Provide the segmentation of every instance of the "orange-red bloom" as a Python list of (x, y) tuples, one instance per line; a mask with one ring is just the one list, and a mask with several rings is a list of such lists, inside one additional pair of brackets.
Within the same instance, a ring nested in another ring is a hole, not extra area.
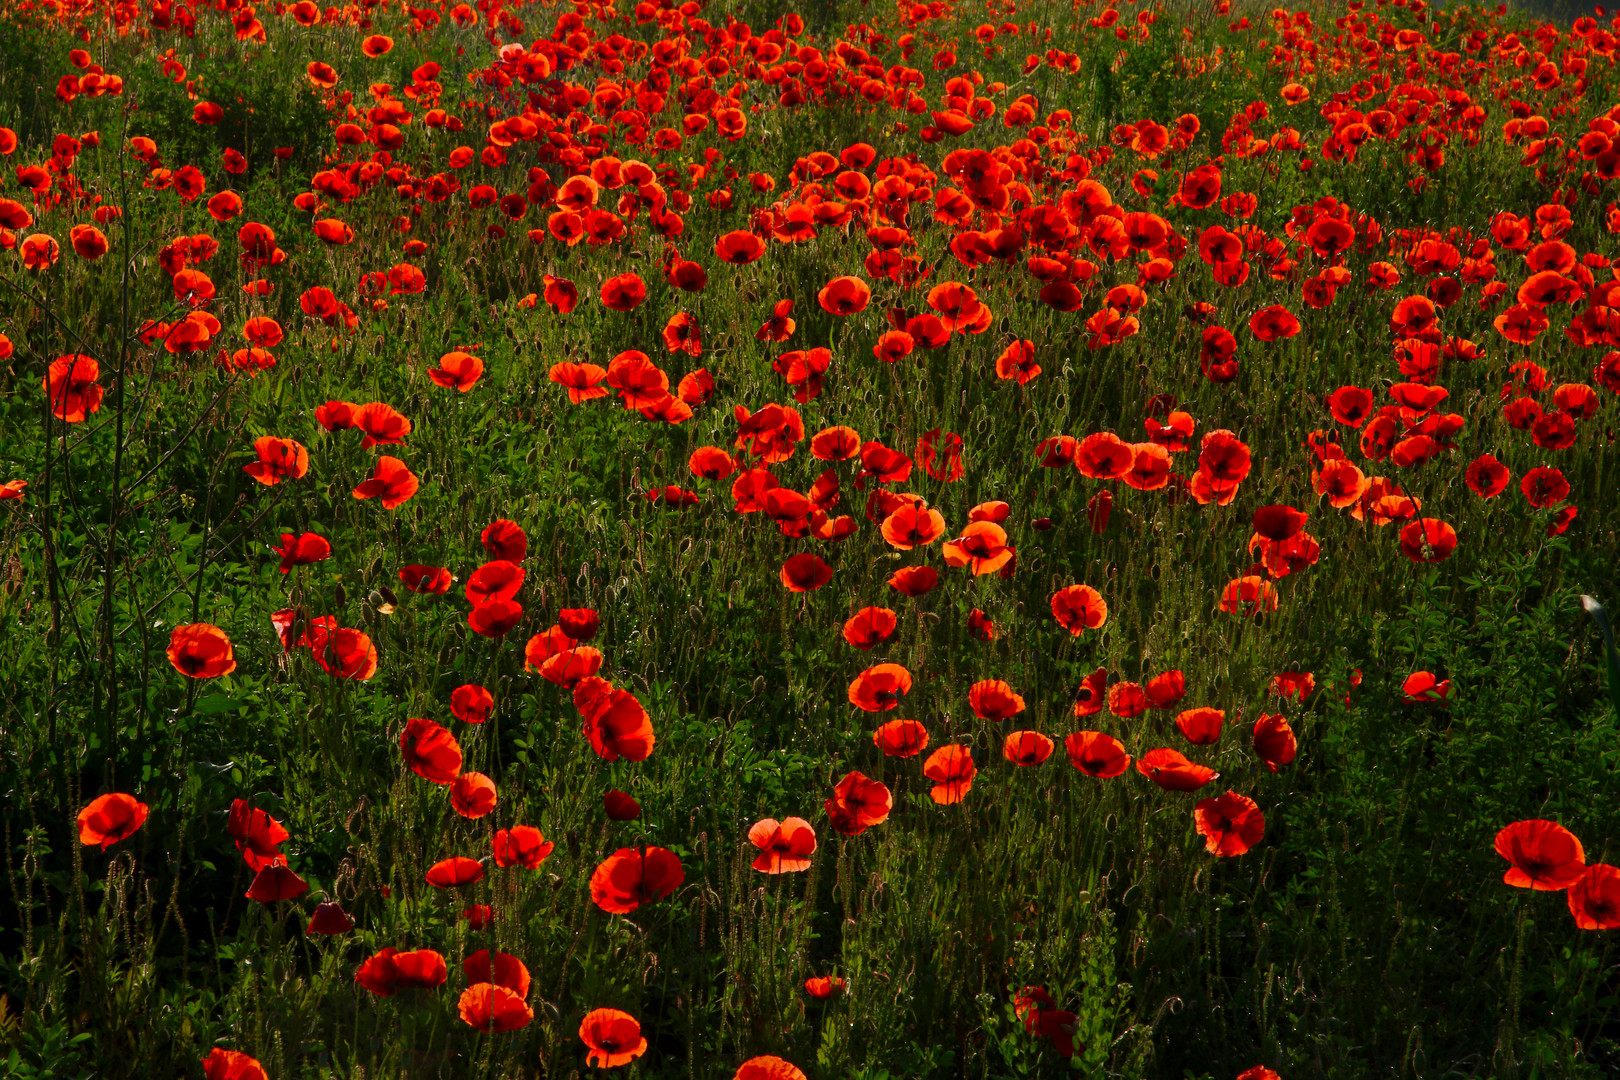
[(578, 1034), (589, 1050), (586, 1064), (604, 1068), (627, 1064), (647, 1051), (648, 1043), (637, 1020), (628, 1013), (616, 1009), (602, 1008), (588, 1012), (582, 1020)]
[(599, 908), (610, 913), (630, 913), (642, 905), (669, 896), (684, 881), (684, 871), (680, 859), (672, 852), (663, 847), (620, 848), (602, 862), (593, 873), (589, 883), (592, 899)]
[(936, 782), (930, 793), (932, 799), (936, 804), (947, 805), (961, 802), (971, 788), (977, 770), (973, 761), (970, 748), (962, 745), (950, 744), (939, 748), (928, 759), (923, 768), (923, 775)]
[(133, 834), (147, 819), (149, 809), (147, 805), (124, 793), (112, 793), (97, 797), (78, 813), (77, 822), (80, 844), (99, 846), (102, 851)]
[(1497, 853), (1512, 864), (1502, 878), (1507, 885), (1541, 891), (1556, 891), (1568, 888), (1581, 878), (1586, 869), (1583, 846), (1573, 833), (1554, 822), (1540, 819), (1517, 821), (1502, 829), (1495, 838), (1494, 847)]
[(167, 653), (171, 665), (182, 674), (192, 678), (214, 678), (229, 674), (237, 668), (231, 643), (223, 630), (207, 622), (176, 626), (172, 631)]
[(810, 857), (816, 849), (817, 842), (814, 830), (807, 821), (796, 817), (789, 817), (780, 822), (769, 818), (761, 820), (751, 827), (747, 838), (760, 851), (751, 864), (755, 870), (769, 874), (807, 870), (810, 865)]
[(1219, 797), (1201, 799), (1194, 810), (1195, 828), (1205, 839), (1207, 852), (1223, 857), (1242, 855), (1257, 843), (1264, 835), (1264, 817), (1253, 800), (1229, 790)]

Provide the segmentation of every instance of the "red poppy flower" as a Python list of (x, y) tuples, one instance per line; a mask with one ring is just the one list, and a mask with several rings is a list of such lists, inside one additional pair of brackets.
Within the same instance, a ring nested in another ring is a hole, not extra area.
[(969, 791), (977, 771), (969, 747), (953, 744), (940, 747), (929, 758), (923, 768), (923, 775), (936, 782), (930, 794), (935, 804), (948, 805), (961, 802)]
[(584, 733), (596, 753), (605, 760), (615, 761), (621, 758), (634, 762), (645, 760), (655, 747), (655, 733), (644, 706), (631, 692), (611, 686), (607, 681), (596, 676), (589, 676), (580, 680), (574, 691), (574, 703), (584, 717)]
[(577, 641), (585, 641), (593, 639), (597, 634), (600, 623), (600, 615), (593, 609), (585, 608), (563, 609), (558, 612), (559, 625), (565, 634)]
[(394, 43), (392, 39), (386, 35), (374, 34), (366, 37), (361, 44), (362, 51), (368, 58), (377, 58), (389, 52), (393, 47)]
[(944, 534), (945, 524), (944, 518), (938, 511), (925, 508), (919, 503), (913, 502), (902, 506), (887, 516), (881, 525), (881, 534), (890, 545), (900, 550), (909, 550), (935, 542)]
[(1075, 694), (1074, 715), (1080, 717), (1096, 714), (1105, 707), (1107, 670), (1100, 668), (1083, 679)]
[(268, 1075), (260, 1063), (245, 1053), (214, 1047), (203, 1061), (205, 1080), (268, 1080)]
[(254, 447), (258, 459), (243, 467), (243, 471), (265, 485), (273, 486), (285, 479), (297, 479), (306, 475), (309, 468), (308, 450), (294, 440), (277, 438), (272, 436), (262, 436), (255, 440)]
[(452, 713), (456, 718), (469, 723), (483, 723), (488, 720), (492, 712), (494, 700), (490, 691), (481, 685), (473, 684), (465, 684), (456, 688), (451, 694), (450, 705)]
[(1554, 822), (1538, 819), (1518, 821), (1502, 829), (1495, 838), (1494, 846), (1497, 853), (1512, 864), (1502, 880), (1508, 885), (1542, 891), (1556, 891), (1568, 888), (1582, 878), (1586, 868), (1583, 847), (1574, 834)]
[(197, 623), (177, 626), (172, 630), (167, 655), (172, 666), (182, 674), (192, 678), (214, 678), (230, 674), (236, 667), (231, 642), (222, 629), (207, 623)]
[(1229, 582), (1222, 590), (1218, 604), (1222, 612), (1257, 618), (1278, 608), (1279, 597), (1275, 588), (1270, 582), (1256, 575), (1244, 575)]
[(430, 720), (418, 718), (408, 720), (400, 736), (400, 743), (406, 766), (412, 771), (436, 784), (447, 785), (452, 783), (460, 773), (463, 757), (460, 746), (448, 730)]
[(948, 542), (943, 546), (942, 553), (949, 566), (968, 566), (975, 576), (998, 572), (1007, 567), (1015, 556), (1015, 551), (1007, 542), (1007, 534), (997, 522), (986, 520), (971, 521), (960, 537)]
[(458, 776), (450, 786), (452, 808), (461, 816), (468, 819), (478, 819), (493, 811), (497, 800), (496, 786), (488, 776), (477, 772), (466, 772)]
[(1219, 797), (1200, 799), (1194, 810), (1195, 828), (1205, 839), (1207, 851), (1218, 856), (1225, 857), (1242, 855), (1260, 841), (1264, 833), (1264, 818), (1255, 801), (1229, 790)]
[(460, 350), (453, 350), (442, 355), (438, 367), (428, 369), (427, 374), (436, 385), (454, 389), (461, 393), (467, 393), (481, 379), (485, 366), (479, 357)]
[(604, 811), (611, 820), (618, 821), (636, 820), (641, 814), (641, 805), (625, 791), (611, 790), (603, 795)]
[(1131, 764), (1131, 758), (1117, 739), (1100, 731), (1083, 730), (1069, 735), (1065, 740), (1065, 749), (1071, 764), (1082, 773), (1095, 778), (1112, 778), (1122, 775)]
[(912, 689), (912, 678), (908, 670), (899, 664), (885, 663), (870, 667), (858, 675), (850, 684), (848, 698), (850, 702), (865, 711), (872, 712), (891, 710), (897, 706), (901, 697)]
[(521, 604), (514, 600), (497, 598), (478, 605), (469, 612), (467, 620), (468, 627), (485, 637), (498, 638), (509, 632), (521, 621), (524, 610)]
[(425, 879), (429, 885), (442, 889), (467, 886), (474, 884), (483, 878), (485, 871), (482, 863), (470, 858), (455, 856), (437, 862), (426, 872)]
[(1148, 706), (1147, 696), (1142, 686), (1133, 682), (1121, 681), (1108, 688), (1107, 703), (1110, 712), (1123, 719), (1133, 719), (1145, 712)]
[(393, 958), (400, 953), (395, 947), (386, 947), (378, 953), (362, 962), (356, 970), (354, 978), (357, 983), (375, 995), (382, 996), (392, 996), (399, 987), (399, 974)]
[(1286, 505), (1269, 505), (1258, 508), (1255, 512), (1253, 522), (1255, 534), (1274, 542), (1284, 541), (1300, 533), (1308, 519), (1308, 514)]
[(817, 1000), (826, 1000), (844, 991), (847, 985), (846, 980), (840, 977), (832, 976), (814, 976), (806, 979), (804, 985), (807, 994)]
[(1412, 703), (1443, 702), (1448, 698), (1452, 688), (1449, 680), (1439, 680), (1433, 673), (1426, 671), (1412, 672), (1403, 682), (1402, 689), (1407, 701)]
[(1070, 585), (1053, 594), (1051, 601), (1051, 608), (1054, 618), (1074, 636), (1078, 636), (1088, 629), (1098, 629), (1106, 622), (1108, 613), (1107, 605), (1098, 591), (1087, 585)]
[(1094, 479), (1117, 479), (1125, 476), (1135, 466), (1136, 448), (1109, 431), (1091, 434), (1079, 442), (1074, 457), (1075, 468), (1084, 476)]
[(603, 283), (600, 293), (601, 300), (604, 305), (616, 311), (630, 311), (642, 303), (646, 297), (646, 284), (637, 273), (630, 272), (609, 278)]
[(1539, 509), (1557, 505), (1570, 495), (1570, 485), (1560, 469), (1549, 467), (1539, 467), (1528, 472), (1521, 481), (1521, 490), (1530, 506)]
[(858, 835), (868, 828), (886, 822), (893, 805), (892, 795), (887, 786), (855, 770), (845, 775), (834, 788), (833, 796), (825, 801), (825, 810), (834, 828), (844, 835)]
[(938, 579), (937, 571), (927, 566), (902, 567), (887, 579), (890, 586), (910, 597), (922, 596), (934, 588)]
[(281, 533), (281, 546), (271, 549), (281, 557), (280, 571), (287, 574), (294, 566), (308, 565), (331, 557), (331, 544), (323, 537), (310, 532), (299, 534)]
[(1400, 534), (1400, 548), (1414, 562), (1433, 563), (1443, 561), (1451, 555), (1457, 544), (1457, 537), (1454, 529), (1448, 524), (1436, 518), (1423, 517), (1413, 520), (1403, 527)]
[(1485, 453), (1471, 463), (1465, 471), (1465, 479), (1470, 489), (1481, 498), (1493, 498), (1505, 490), (1511, 479), (1511, 471), (1493, 456)]
[(260, 868), (245, 895), (249, 899), (264, 903), (293, 899), (307, 891), (308, 884), (284, 864), (270, 864)]
[(843, 637), (850, 645), (863, 650), (868, 650), (888, 640), (897, 627), (897, 616), (891, 609), (877, 607), (868, 607), (862, 609), (843, 624)]
[(780, 1057), (765, 1055), (752, 1058), (742, 1063), (734, 1075), (733, 1080), (807, 1080), (803, 1071)]
[(1207, 707), (1200, 707), (1180, 712), (1175, 719), (1176, 726), (1189, 741), (1195, 745), (1212, 745), (1218, 741), (1225, 719), (1225, 714), (1223, 710)]
[(124, 793), (113, 793), (97, 797), (79, 812), (77, 819), (80, 844), (99, 846), (102, 851), (136, 832), (147, 819), (149, 809), (147, 805)]
[(232, 802), (227, 821), (227, 832), (234, 840), (248, 867), (256, 872), (268, 865), (285, 864), (286, 858), (279, 850), (279, 845), (289, 839), (289, 834), (285, 827), (264, 811), (256, 808), (246, 800), (237, 799)]
[(377, 459), (372, 476), (354, 489), (353, 496), (357, 499), (380, 497), (384, 508), (392, 510), (412, 498), (419, 488), (419, 480), (400, 459), (385, 455)]
[(826, 312), (838, 316), (845, 316), (861, 312), (867, 307), (871, 297), (871, 289), (861, 278), (850, 276), (833, 278), (818, 292), (817, 301)]
[(1253, 747), (1268, 769), (1274, 773), (1294, 760), (1297, 752), (1297, 741), (1294, 733), (1286, 718), (1279, 714), (1262, 713), (1253, 728)]
[(1289, 338), (1299, 333), (1301, 327), (1297, 319), (1283, 305), (1272, 305), (1261, 309), (1252, 316), (1249, 324), (1251, 331), (1259, 341), (1269, 342), (1282, 338)]
[(1220, 776), (1216, 771), (1190, 761), (1177, 751), (1169, 748), (1156, 748), (1137, 758), (1136, 767), (1139, 772), (1166, 790), (1183, 792), (1196, 790)]
[(447, 568), (429, 566), (418, 564), (408, 564), (399, 571), (399, 579), (406, 588), (413, 592), (431, 594), (442, 594), (447, 592), (453, 582), (453, 577)]
[(975, 608), (969, 612), (967, 627), (969, 635), (982, 642), (990, 642), (994, 640), (996, 635), (994, 622), (981, 609)]
[(762, 257), (766, 249), (765, 242), (754, 233), (739, 230), (735, 230), (717, 237), (714, 248), (716, 256), (725, 262), (737, 265), (745, 265), (755, 261)]
[(621, 848), (602, 862), (593, 873), (590, 882), (591, 899), (599, 908), (610, 913), (628, 913), (636, 910), (642, 905), (668, 896), (684, 881), (684, 870), (679, 859), (673, 852), (660, 847)]
[(458, 1009), (461, 1019), (471, 1027), (489, 1033), (512, 1031), (527, 1026), (534, 1018), (533, 1010), (525, 1002), (522, 995), (504, 986), (485, 982), (472, 984), (459, 996)]
[(899, 719), (886, 722), (874, 731), (872, 738), (874, 744), (887, 756), (906, 758), (915, 756), (925, 749), (929, 741), (926, 729), (920, 722), (910, 719)]
[(1606, 864), (1599, 863), (1587, 866), (1579, 879), (1570, 886), (1567, 893), (1568, 905), (1578, 928), (1586, 930), (1620, 929), (1620, 869)]
[(969, 693), (969, 704), (976, 716), (992, 722), (1005, 721), (1025, 709), (1025, 700), (1012, 690), (1011, 686), (1003, 680), (985, 680), (972, 684)]
[(554, 849), (554, 844), (546, 840), (539, 829), (533, 826), (519, 825), (511, 828), (498, 830), (494, 835), (492, 843), (492, 854), (495, 865), (503, 868), (517, 866), (529, 869), (538, 868)]
[(579, 1037), (588, 1048), (587, 1064), (604, 1068), (628, 1064), (646, 1052), (648, 1044), (636, 1019), (627, 1013), (616, 1009), (602, 1008), (587, 1013), (582, 1020), (579, 1030)]
[(540, 665), (539, 675), (557, 685), (572, 689), (583, 679), (597, 674), (603, 662), (603, 654), (595, 648), (586, 646), (578, 646), (552, 654)]
[(305, 930), (306, 935), (318, 934), (332, 936), (348, 933), (354, 929), (354, 923), (343, 910), (340, 904), (333, 902), (324, 902), (317, 905)]
[(761, 851), (750, 864), (755, 870), (772, 875), (809, 869), (811, 856), (816, 849), (817, 843), (811, 824), (800, 818), (790, 817), (780, 822), (769, 818), (761, 820), (751, 827), (748, 836), (750, 842)]
[(830, 581), (832, 574), (831, 567), (817, 555), (802, 552), (791, 556), (784, 562), (779, 575), (783, 585), (791, 592), (802, 593), (818, 589)]
[(433, 989), (443, 985), (447, 981), (448, 970), (444, 957), (430, 948), (404, 952), (394, 952), (392, 959), (398, 987), (405, 988)]
[(1003, 755), (1006, 760), (1018, 766), (1035, 766), (1044, 762), (1053, 752), (1055, 745), (1052, 740), (1042, 733), (1034, 731), (1017, 731), (1007, 734), (1003, 744)]

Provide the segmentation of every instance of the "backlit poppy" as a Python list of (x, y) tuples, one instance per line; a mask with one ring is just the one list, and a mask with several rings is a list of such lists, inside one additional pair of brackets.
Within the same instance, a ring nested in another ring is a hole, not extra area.
[(1541, 891), (1558, 891), (1568, 888), (1580, 880), (1586, 869), (1583, 846), (1573, 833), (1554, 822), (1540, 819), (1517, 821), (1499, 831), (1494, 842), (1495, 852), (1512, 864), (1502, 878), (1507, 885)]
[(285, 479), (297, 479), (307, 475), (309, 468), (309, 457), (307, 449), (294, 440), (277, 438), (273, 436), (261, 436), (254, 441), (254, 449), (258, 459), (243, 467), (243, 471), (262, 484), (273, 486)]
[(1268, 769), (1275, 773), (1279, 768), (1292, 762), (1297, 754), (1297, 741), (1294, 733), (1286, 718), (1279, 714), (1262, 713), (1253, 728), (1253, 747)]
[(927, 747), (929, 741), (926, 729), (920, 722), (910, 719), (900, 719), (886, 722), (873, 732), (873, 743), (887, 756), (906, 758), (915, 756)]
[(1074, 636), (1078, 636), (1088, 629), (1098, 629), (1106, 622), (1108, 611), (1107, 605), (1098, 591), (1087, 585), (1070, 585), (1054, 593), (1051, 599), (1051, 609), (1055, 619)]
[(511, 828), (498, 830), (494, 835), (492, 843), (492, 856), (496, 866), (505, 868), (514, 866), (532, 869), (538, 868), (554, 849), (554, 844), (546, 840), (540, 830), (532, 826), (518, 825)]
[(825, 801), (825, 810), (834, 828), (844, 835), (858, 835), (868, 828), (886, 822), (893, 805), (892, 795), (887, 786), (855, 770), (845, 775), (834, 788), (833, 796)]
[(969, 747), (953, 744), (940, 747), (928, 759), (923, 768), (923, 775), (936, 782), (930, 793), (935, 804), (948, 805), (961, 802), (970, 790), (977, 771)]
[(1198, 834), (1204, 837), (1207, 851), (1218, 856), (1227, 857), (1242, 855), (1260, 841), (1264, 833), (1264, 817), (1254, 800), (1230, 791), (1217, 797), (1200, 799), (1194, 810), (1195, 827)]
[(205, 1080), (268, 1080), (268, 1076), (260, 1062), (245, 1053), (214, 1047), (202, 1061)]
[(401, 460), (384, 454), (375, 463), (372, 476), (356, 487), (353, 492), (354, 499), (380, 497), (383, 507), (392, 510), (412, 498), (419, 490), (419, 480)]
[(1007, 761), (1020, 766), (1034, 766), (1043, 763), (1053, 752), (1055, 745), (1052, 740), (1042, 733), (1034, 731), (1016, 731), (1008, 734), (1003, 743), (1003, 756)]
[(630, 761), (643, 761), (651, 754), (656, 742), (655, 733), (644, 706), (631, 692), (613, 686), (599, 676), (587, 676), (579, 680), (574, 689), (574, 703), (584, 717), (584, 734), (597, 755), (611, 762), (623, 758)]
[(1225, 719), (1225, 711), (1209, 707), (1200, 707), (1183, 711), (1176, 716), (1175, 721), (1177, 727), (1188, 740), (1195, 745), (1212, 745), (1218, 741)]
[(771, 1055), (765, 1055), (749, 1059), (741, 1064), (733, 1076), (733, 1080), (807, 1080), (803, 1071), (784, 1059)]
[(1400, 533), (1400, 546), (1403, 553), (1414, 562), (1433, 563), (1443, 561), (1451, 555), (1457, 544), (1457, 536), (1452, 526), (1436, 518), (1422, 517), (1405, 524)]
[(475, 883), (483, 878), (485, 871), (483, 864), (477, 860), (456, 856), (439, 861), (429, 868), (425, 876), (426, 883), (441, 889), (464, 887)]
[(399, 571), (398, 577), (402, 584), (412, 592), (431, 594), (442, 594), (447, 593), (454, 579), (447, 568), (427, 566), (419, 564), (408, 564)]
[(871, 289), (861, 278), (850, 276), (833, 278), (818, 292), (817, 299), (824, 311), (836, 316), (845, 316), (863, 311), (871, 300)]
[(1118, 740), (1102, 732), (1086, 730), (1071, 734), (1065, 740), (1065, 749), (1071, 764), (1082, 773), (1095, 778), (1112, 778), (1122, 775), (1131, 764), (1131, 758)]
[(636, 1019), (627, 1013), (616, 1009), (602, 1008), (587, 1013), (582, 1020), (578, 1033), (581, 1040), (588, 1048), (587, 1065), (605, 1068), (628, 1064), (646, 1052), (648, 1044)]
[(908, 670), (899, 664), (886, 663), (867, 668), (851, 682), (848, 692), (848, 701), (867, 712), (887, 711), (897, 707), (902, 696), (912, 689), (912, 678)]
[(447, 785), (452, 783), (460, 773), (463, 757), (459, 745), (448, 730), (430, 720), (418, 718), (409, 720), (400, 735), (400, 743), (406, 766), (412, 771), (436, 784)]
[(454, 350), (441, 355), (438, 367), (428, 369), (427, 374), (436, 385), (457, 390), (462, 393), (468, 392), (482, 377), (484, 365), (480, 358), (464, 351)]
[(663, 847), (620, 848), (595, 868), (590, 880), (592, 902), (608, 913), (628, 913), (636, 910), (642, 905), (668, 896), (684, 881), (684, 871), (680, 859), (672, 852)]
[(230, 640), (220, 628), (206, 622), (176, 626), (172, 631), (166, 654), (172, 666), (182, 674), (192, 678), (214, 678), (229, 674), (235, 670), (236, 664)]
[(868, 650), (888, 640), (897, 627), (897, 615), (890, 609), (878, 607), (868, 607), (862, 609), (843, 624), (843, 637), (850, 645), (863, 650)]
[(111, 793), (95, 798), (77, 814), (78, 835), (81, 844), (98, 846), (103, 852), (112, 845), (128, 837), (140, 828), (147, 818), (149, 810), (147, 805), (124, 793)]
[(533, 1010), (525, 1002), (522, 995), (507, 987), (486, 982), (470, 985), (458, 998), (458, 1011), (462, 1020), (475, 1029), (489, 1033), (512, 1031), (527, 1026), (534, 1018)]
[(1567, 894), (1568, 905), (1578, 928), (1586, 930), (1620, 929), (1620, 868), (1600, 863), (1587, 866), (1579, 879), (1569, 886)]
[(308, 890), (308, 884), (288, 867), (282, 864), (269, 864), (259, 869), (245, 894), (246, 898), (263, 903), (269, 903), (297, 898)]
[(477, 772), (465, 772), (458, 776), (450, 786), (451, 804), (456, 813), (465, 818), (473, 819), (481, 818), (494, 810), (497, 798), (496, 786), (489, 777)]
[(832, 579), (832, 569), (825, 561), (815, 554), (802, 552), (791, 556), (785, 561), (780, 571), (780, 579), (789, 592), (802, 593), (818, 589)]
[(452, 713), (456, 718), (469, 723), (485, 723), (489, 718), (493, 709), (494, 699), (488, 688), (475, 684), (465, 684), (456, 688), (451, 694), (450, 705)]
[(749, 841), (760, 851), (751, 864), (754, 870), (769, 874), (800, 871), (810, 868), (810, 857), (816, 849), (817, 843), (813, 829), (807, 821), (796, 817), (789, 817), (780, 822), (772, 818), (763, 819), (752, 826), (748, 834)]
[(334, 936), (348, 933), (354, 929), (354, 923), (343, 910), (340, 904), (333, 902), (324, 902), (317, 905), (305, 930), (306, 935), (318, 935)]
[(563, 633), (576, 641), (587, 641), (595, 638), (600, 624), (600, 615), (592, 608), (571, 608), (558, 611), (558, 621)]
[(807, 994), (817, 1000), (827, 1000), (845, 990), (847, 986), (846, 980), (840, 977), (832, 976), (813, 976), (805, 980), (804, 986)]
[(1011, 686), (1003, 680), (983, 680), (973, 684), (969, 691), (969, 704), (976, 716), (992, 722), (1005, 721), (1025, 709), (1025, 700), (1012, 690)]
[(603, 796), (604, 811), (611, 820), (618, 821), (636, 820), (640, 815), (641, 811), (640, 804), (626, 792), (611, 789)]
[(1165, 790), (1181, 792), (1196, 790), (1220, 776), (1216, 771), (1188, 760), (1185, 756), (1170, 748), (1156, 748), (1140, 756), (1136, 762), (1137, 770)]

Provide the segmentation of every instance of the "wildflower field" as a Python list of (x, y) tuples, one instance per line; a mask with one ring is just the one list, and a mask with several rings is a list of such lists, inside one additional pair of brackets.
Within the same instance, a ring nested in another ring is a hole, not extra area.
[(26, 1078), (675, 1078), (1591, 1078), (1620, 1076), (1620, 667), (1604, 608), (1620, 602), (1620, 19), (1599, 8), (1568, 20), (1413, 0), (1259, 4), (1024, 0), (655, 2), (4, 0), (0, 30), (0, 1076)]

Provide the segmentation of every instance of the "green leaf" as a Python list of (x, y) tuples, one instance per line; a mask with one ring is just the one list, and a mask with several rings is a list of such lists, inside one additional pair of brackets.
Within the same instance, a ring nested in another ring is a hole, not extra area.
[(200, 699), (195, 706), (195, 713), (206, 715), (214, 715), (234, 711), (243, 707), (244, 703), (236, 699), (223, 695), (216, 694)]

